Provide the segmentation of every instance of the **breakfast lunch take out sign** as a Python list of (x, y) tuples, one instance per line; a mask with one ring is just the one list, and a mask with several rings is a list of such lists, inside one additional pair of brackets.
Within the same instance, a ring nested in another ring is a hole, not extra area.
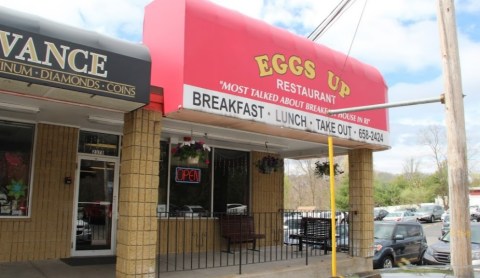
[(166, 115), (184, 109), (199, 111), (278, 126), (345, 138), (377, 145), (389, 146), (388, 113), (385, 109), (328, 115), (328, 110), (384, 103), (387, 101), (387, 88), (383, 78), (376, 69), (357, 60), (306, 39), (206, 1), (183, 0), (179, 1), (164, 1), (156, 0), (146, 7), (144, 29), (144, 43), (149, 47), (152, 57), (152, 85), (164, 88), (164, 110)]

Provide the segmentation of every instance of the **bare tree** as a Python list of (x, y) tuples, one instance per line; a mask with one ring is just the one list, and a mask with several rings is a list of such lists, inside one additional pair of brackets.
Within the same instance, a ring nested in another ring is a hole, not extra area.
[(437, 125), (432, 125), (421, 131), (420, 142), (429, 147), (432, 152), (433, 158), (436, 164), (438, 170), (441, 165), (446, 159), (446, 144), (445, 140), (446, 136), (445, 131), (441, 126)]
[[(286, 207), (291, 208), (295, 208), (299, 206), (314, 206), (318, 209), (322, 210), (326, 210), (330, 209), (330, 189), (329, 176), (319, 177), (315, 172), (316, 166), (316, 162), (325, 160), (325, 158), (313, 158), (315, 159), (295, 160), (288, 160), (286, 174), (288, 181), (288, 189), (285, 196)], [(337, 169), (343, 173), (348, 167), (348, 162), (345, 155), (345, 157), (336, 157), (335, 160), (338, 161), (339, 169)], [(334, 179), (339, 180), (341, 176), (336, 176)]]
[(410, 157), (404, 161), (403, 168), (405, 176), (406, 175), (414, 175), (414, 174), (419, 172), (419, 169), (420, 161), (414, 158), (415, 157)]
[(468, 172), (470, 183), (471, 184), (475, 185), (475, 184), (479, 185), (478, 180), (474, 183), (476, 176), (478, 179), (478, 174), (479, 173), (474, 170), (476, 169), (478, 164), (478, 160), (477, 158), (479, 154), (480, 144), (480, 143), (472, 143), (471, 140), (467, 140), (467, 153), (468, 169), (469, 167)]
[(403, 174), (408, 182), (416, 188), (419, 188), (421, 185), (421, 177), (419, 169), (420, 163), (420, 161), (412, 157), (410, 157), (404, 161), (403, 168)]
[(290, 185), (289, 186), (289, 192), (290, 196), (285, 196), (285, 199), (289, 201), (288, 207), (309, 206), (314, 206), (318, 209), (325, 209), (329, 208), (329, 191), (328, 182), (315, 176), (315, 163), (319, 159), (308, 159), (304, 160), (289, 160), (290, 168), (295, 169), (287, 173)]
[(421, 131), (420, 142), (429, 147), (432, 153), (432, 157), (436, 166), (436, 172), (438, 179), (439, 189), (436, 193), (442, 198), (445, 206), (447, 209), (449, 206), (449, 201), (448, 197), (449, 193), (448, 184), (448, 178), (446, 150), (446, 144), (445, 140), (446, 136), (445, 131), (441, 126), (436, 125), (432, 125)]
[[(322, 208), (325, 203), (325, 195), (322, 191), (322, 187), (324, 188), (325, 181), (317, 178), (315, 174), (315, 162), (319, 159), (309, 159), (307, 160), (300, 160), (298, 165), (300, 170), (304, 176), (304, 187), (306, 190), (307, 195), (310, 199), (307, 205), (312, 205), (318, 208)], [(328, 200), (327, 196), (326, 200)]]

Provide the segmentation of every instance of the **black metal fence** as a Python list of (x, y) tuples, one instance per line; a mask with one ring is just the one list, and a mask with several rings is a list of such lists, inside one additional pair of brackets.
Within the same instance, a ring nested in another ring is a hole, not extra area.
[[(324, 255), (324, 249), (331, 251), (332, 239), (324, 241), (302, 241), (304, 230), (302, 219), (307, 218), (331, 218), (331, 213), (327, 211), (283, 211), (279, 212), (240, 214), (210, 213), (185, 213), (181, 214), (165, 212), (159, 214), (158, 225), (157, 272), (161, 277), (161, 273), (169, 272), (234, 266), (238, 267), (238, 273), (242, 274), (242, 265), (272, 262), (303, 258), (308, 265), (308, 256), (319, 256)], [(350, 249), (349, 234), (348, 213), (343, 212), (337, 213), (336, 222), (336, 252), (346, 252)]]

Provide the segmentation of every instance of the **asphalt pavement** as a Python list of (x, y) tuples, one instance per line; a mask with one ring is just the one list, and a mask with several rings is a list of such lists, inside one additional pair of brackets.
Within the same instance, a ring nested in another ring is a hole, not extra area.
[(429, 223), (421, 222), (422, 224), (423, 229), (426, 236), (428, 245), (432, 244), (438, 241), (438, 239), (441, 235), (441, 232), (442, 222), (438, 220), (437, 221), (433, 223)]

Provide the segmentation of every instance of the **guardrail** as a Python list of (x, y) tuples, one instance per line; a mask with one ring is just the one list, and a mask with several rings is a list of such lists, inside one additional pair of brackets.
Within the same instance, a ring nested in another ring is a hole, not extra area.
[[(157, 269), (158, 274), (167, 272), (237, 266), (239, 275), (241, 274), (243, 265), (304, 258), (307, 265), (309, 256), (319, 256), (323, 255), (324, 246), (303, 244), (303, 248), (299, 248), (298, 237), (293, 236), (301, 232), (301, 218), (306, 217), (317, 217), (326, 218), (331, 216), (328, 211), (283, 211), (267, 213), (249, 213), (248, 218), (251, 223), (244, 222), (236, 223), (238, 232), (235, 236), (236, 240), (228, 242), (228, 238), (223, 234), (221, 220), (233, 216), (223, 213), (191, 214), (179, 216), (176, 212), (164, 212), (159, 214), (158, 224)], [(348, 213), (343, 212), (337, 216), (336, 237), (337, 252), (347, 252), (350, 248), (348, 237)], [(242, 240), (251, 237), (252, 232), (257, 235), (254, 242), (250, 240)], [(331, 244), (329, 240), (327, 248), (331, 251)]]

